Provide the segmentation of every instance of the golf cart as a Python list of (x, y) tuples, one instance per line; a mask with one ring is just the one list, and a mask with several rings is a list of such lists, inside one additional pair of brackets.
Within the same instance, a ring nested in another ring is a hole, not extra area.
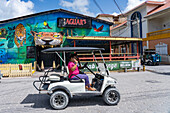
[(142, 58), (141, 62), (142, 64), (153, 65), (154, 66), (155, 65), (159, 65), (161, 61), (161, 56), (157, 53), (156, 53), (155, 49), (146, 49), (144, 52), (143, 58)]
[[(40, 76), (39, 78), (40, 79), (33, 82), (33, 86), (41, 93), (45, 91), (46, 93), (50, 95), (50, 104), (52, 108), (57, 109), (57, 110), (66, 108), (69, 102), (69, 98), (71, 98), (75, 95), (94, 94), (98, 94), (103, 96), (103, 99), (107, 105), (116, 105), (118, 104), (120, 99), (120, 95), (118, 91), (115, 86), (116, 82), (116, 79), (109, 76), (109, 72), (106, 65), (101, 52), (104, 48), (83, 47), (66, 47), (58, 48), (60, 47), (56, 48), (51, 48), (41, 51), (48, 54), (52, 53), (56, 53), (63, 62), (64, 64), (64, 69), (63, 74), (69, 75), (68, 74), (68, 70), (66, 64), (66, 53), (73, 52), (91, 52), (94, 56), (95, 61), (98, 68), (99, 73), (94, 73), (90, 68), (89, 70), (87, 61), (84, 65), (84, 67), (88, 69), (94, 76), (92, 80), (91, 86), (95, 88), (97, 90), (95, 91), (89, 91), (85, 89), (85, 84), (84, 80), (80, 79), (76, 80), (71, 80), (68, 76), (64, 76), (59, 74), (54, 74), (48, 75), (48, 73), (54, 71), (54, 69), (50, 69), (47, 71), (45, 71), (44, 76)], [(98, 57), (95, 57), (95, 52), (99, 52), (102, 58), (102, 63), (97, 62)], [(61, 57), (59, 53), (63, 53), (63, 58)], [(40, 85), (39, 86), (39, 87), (36, 86)]]

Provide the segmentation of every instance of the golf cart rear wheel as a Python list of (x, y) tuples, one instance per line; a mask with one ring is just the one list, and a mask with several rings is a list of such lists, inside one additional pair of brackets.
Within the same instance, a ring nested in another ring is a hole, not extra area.
[(69, 97), (68, 96), (65, 92), (61, 91), (57, 91), (53, 93), (50, 98), (50, 104), (52, 107), (53, 108), (57, 110), (63, 109), (67, 107), (69, 101)]
[(103, 95), (103, 98), (106, 104), (111, 105), (117, 105), (119, 103), (120, 99), (120, 95), (118, 91), (114, 88), (110, 88), (106, 89)]

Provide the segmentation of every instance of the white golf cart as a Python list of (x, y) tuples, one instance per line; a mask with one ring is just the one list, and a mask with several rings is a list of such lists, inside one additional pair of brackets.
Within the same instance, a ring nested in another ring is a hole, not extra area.
[[(96, 93), (103, 96), (103, 100), (104, 100), (106, 104), (111, 105), (116, 105), (118, 104), (120, 99), (120, 95), (115, 86), (116, 82), (116, 79), (109, 76), (109, 72), (106, 65), (102, 55), (102, 52), (100, 51), (104, 50), (103, 48), (83, 47), (64, 47), (60, 48), (51, 48), (41, 51), (48, 54), (52, 53), (56, 53), (63, 62), (64, 64), (64, 70), (63, 74), (66, 73), (68, 74), (68, 70), (66, 64), (66, 53), (71, 52), (91, 52), (94, 56), (99, 73), (95, 73), (90, 69), (89, 69), (87, 65), (88, 64), (87, 61), (84, 65), (84, 67), (88, 69), (94, 76), (94, 78), (92, 80), (91, 86), (95, 88), (97, 90), (95, 91), (89, 91), (85, 89), (85, 81), (79, 78), (79, 80), (72, 80), (68, 78), (68, 76), (59, 75), (60, 74), (54, 74), (48, 75), (49, 72), (54, 71), (53, 69), (50, 69), (44, 73), (44, 76), (40, 76), (39, 79), (39, 80), (34, 81), (33, 84), (34, 86), (39, 92), (40, 93), (44, 91), (51, 96), (50, 99), (50, 103), (52, 107), (52, 108), (57, 109), (57, 110), (66, 108), (69, 102), (69, 98), (71, 98), (75, 95), (77, 95), (82, 94), (80, 95), (87, 94), (91, 94)], [(97, 52), (99, 52), (103, 60), (103, 63), (98, 63), (96, 59), (95, 54)], [(39, 84), (37, 82), (41, 83), (40, 84), (39, 88), (35, 85)], [(60, 55), (61, 51), (63, 54), (63, 59)]]

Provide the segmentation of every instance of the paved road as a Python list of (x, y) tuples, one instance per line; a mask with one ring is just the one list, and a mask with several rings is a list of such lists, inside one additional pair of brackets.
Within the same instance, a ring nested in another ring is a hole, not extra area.
[(55, 112), (55, 113), (59, 112), (64, 113), (117, 113), (170, 113), (170, 74), (165, 74), (149, 72), (137, 72), (119, 73), (113, 72), (115, 73), (111, 73), (118, 81), (117, 87), (119, 90), (121, 95), (121, 99), (120, 103), (116, 106), (108, 106), (103, 102), (102, 98), (97, 96), (93, 97), (88, 95), (84, 97), (75, 97), (70, 101), (69, 105), (66, 109), (57, 111), (52, 109), (49, 104), (49, 96), (40, 94), (36, 91), (32, 85), (32, 82), (38, 78), (35, 76), (31, 77), (15, 78), (2, 78), (0, 85), (0, 113), (26, 113), (24, 112), (31, 113), (51, 113)]
[(146, 70), (148, 70), (158, 73), (170, 74), (170, 65), (159, 65), (157, 66), (146, 66)]

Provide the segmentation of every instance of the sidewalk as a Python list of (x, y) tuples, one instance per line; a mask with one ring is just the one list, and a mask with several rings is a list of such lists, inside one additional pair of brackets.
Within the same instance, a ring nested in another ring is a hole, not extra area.
[(146, 71), (148, 71), (161, 74), (165, 74), (170, 75), (170, 65), (161, 65), (157, 66), (146, 66)]

